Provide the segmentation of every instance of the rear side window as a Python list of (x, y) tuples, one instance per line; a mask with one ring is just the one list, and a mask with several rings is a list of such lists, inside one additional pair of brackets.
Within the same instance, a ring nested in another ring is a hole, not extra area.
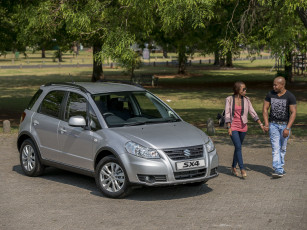
[(44, 90), (39, 89), (34, 95), (31, 99), (27, 107), (28, 110), (31, 110), (33, 106), (43, 91)]
[(48, 93), (42, 102), (40, 108), (40, 113), (53, 117), (58, 118), (60, 117), (60, 110), (62, 101), (65, 94), (65, 92), (63, 91), (53, 91), (49, 93)]

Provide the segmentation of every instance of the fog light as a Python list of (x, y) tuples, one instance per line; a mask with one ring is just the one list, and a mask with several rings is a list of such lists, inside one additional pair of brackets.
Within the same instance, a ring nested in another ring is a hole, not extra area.
[(154, 183), (155, 181), (155, 177), (153, 176), (145, 176), (145, 182), (150, 183)]

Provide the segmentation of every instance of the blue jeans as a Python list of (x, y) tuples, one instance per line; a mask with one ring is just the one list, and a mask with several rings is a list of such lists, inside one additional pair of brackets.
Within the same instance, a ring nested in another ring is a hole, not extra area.
[(246, 132), (232, 131), (232, 134), (231, 139), (235, 147), (232, 166), (234, 168), (236, 168), (236, 165), (239, 164), (240, 170), (244, 169), (242, 153), (242, 145), (244, 138), (246, 134)]
[(283, 136), (283, 132), (286, 127), (286, 124), (280, 124), (270, 123), (269, 126), (269, 130), (270, 138), (272, 146), (272, 155), (273, 161), (272, 166), (276, 173), (283, 173), (284, 171), (283, 167), (285, 163), (284, 160), (286, 152), (287, 142), (289, 138), (290, 134), (290, 132), (289, 131), (289, 136), (285, 138)]

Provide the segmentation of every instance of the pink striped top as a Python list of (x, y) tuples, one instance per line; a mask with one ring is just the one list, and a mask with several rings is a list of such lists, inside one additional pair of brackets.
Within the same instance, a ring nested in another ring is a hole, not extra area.
[(247, 124), (244, 124), (241, 117), (241, 113), (242, 107), (240, 106), (235, 105), (235, 109), (234, 116), (232, 121), (231, 126), (232, 131), (247, 132), (248, 126), (247, 128)]

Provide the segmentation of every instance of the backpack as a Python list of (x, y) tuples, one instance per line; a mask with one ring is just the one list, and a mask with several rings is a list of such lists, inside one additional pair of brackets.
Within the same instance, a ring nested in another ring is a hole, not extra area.
[(224, 127), (225, 123), (225, 110), (223, 110), (222, 114), (218, 113), (217, 116), (219, 127)]

